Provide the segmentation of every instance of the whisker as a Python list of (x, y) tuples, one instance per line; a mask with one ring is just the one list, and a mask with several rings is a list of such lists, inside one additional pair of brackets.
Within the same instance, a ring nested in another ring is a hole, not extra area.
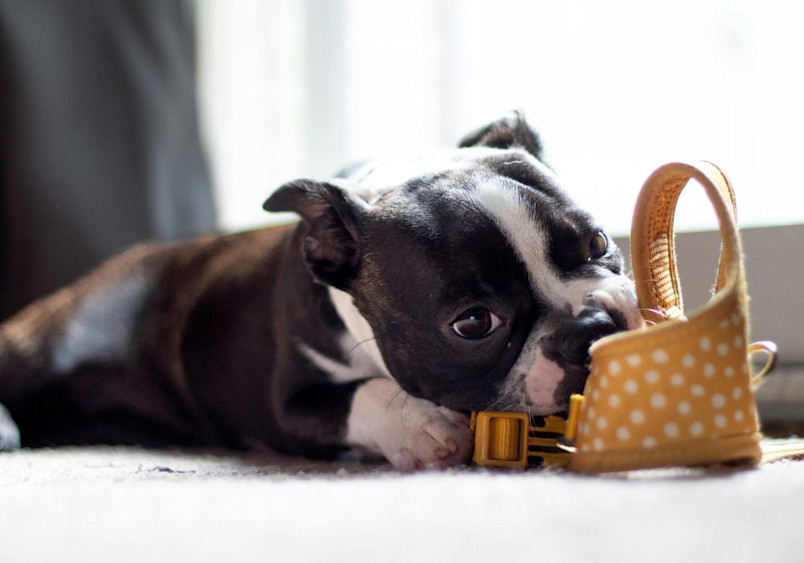
[(502, 411), (504, 402), (507, 401), (507, 393), (503, 392), (502, 391), (502, 395), (498, 394), (496, 398), (486, 406), (485, 410), (492, 411)]
[(503, 388), (495, 400), (488, 404), (486, 410), (490, 411), (505, 412), (525, 412), (530, 409), (524, 388), (512, 388)]
[[(400, 389), (393, 394), (389, 399), (386, 404), (386, 409), (390, 408), (391, 404), (398, 398), (400, 394), (404, 393), (404, 390), (400, 388)], [(403, 397), (403, 405), (402, 405), (404, 408), (404, 403), (407, 399), (407, 397)]]
[(668, 317), (667, 313), (661, 310), (649, 308), (640, 308), (639, 311), (644, 313), (645, 312), (651, 313), (662, 319), (667, 319)]
[(351, 355), (358, 347), (369, 342), (377, 340), (376, 336), (374, 336), (358, 342), (352, 347), (346, 353), (347, 356)]

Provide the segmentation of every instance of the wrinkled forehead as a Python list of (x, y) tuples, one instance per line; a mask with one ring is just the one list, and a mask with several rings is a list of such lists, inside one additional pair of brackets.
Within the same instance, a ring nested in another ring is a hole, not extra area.
[(506, 167), (526, 166), (531, 169), (532, 173), (542, 175), (545, 180), (550, 179), (555, 183), (552, 173), (544, 164), (522, 150), (503, 150), (486, 147), (473, 147), (457, 149), (412, 157), (392, 157), (373, 160), (358, 168), (350, 174), (350, 181), (360, 186), (362, 196), (369, 202), (374, 202), (388, 192), (407, 184), (416, 185), (451, 174), (457, 178), (462, 175), (475, 175)]
[[(564, 300), (561, 275), (551, 260), (551, 244), (557, 244), (557, 237), (572, 241), (594, 225), (591, 217), (577, 207), (561, 189), (555, 176), (545, 165), (523, 151), (477, 148), (464, 149), (407, 163), (397, 162), (377, 166), (355, 179), (369, 192), (364, 195), (367, 200), (410, 224), (412, 230), (429, 233), (444, 244), (456, 243), (456, 237), (463, 236), (471, 228), (493, 228), (502, 234), (526, 271), (533, 291), (560, 305)], [(444, 232), (454, 228), (461, 226), (456, 232)]]

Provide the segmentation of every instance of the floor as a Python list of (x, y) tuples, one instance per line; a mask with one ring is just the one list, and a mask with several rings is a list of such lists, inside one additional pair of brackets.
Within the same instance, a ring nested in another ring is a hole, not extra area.
[[(158, 451), (135, 448), (98, 447), (25, 450), (0, 454), (0, 563), (49, 562), (154, 562), (415, 561), (559, 561), (566, 563), (581, 561), (785, 562), (804, 559), (799, 538), (804, 530), (804, 461), (782, 461), (751, 470), (709, 470), (675, 469), (637, 472), (599, 477), (583, 477), (558, 470), (518, 472), (464, 467), (444, 472), (398, 473), (385, 464), (327, 463), (269, 454), (239, 456), (230, 452)], [(766, 435), (804, 434), (804, 370), (779, 370), (756, 394)]]
[(602, 477), (582, 477), (556, 470), (517, 472), (464, 468), (438, 473), (398, 474), (384, 465), (329, 464), (271, 455), (245, 457), (201, 452), (158, 452), (133, 448), (68, 448), (7, 453), (0, 456), (0, 561), (5, 562), (250, 561), (562, 561), (679, 561), (778, 562), (800, 560), (804, 513), (804, 461), (783, 461), (753, 470), (728, 471), (672, 470), (646, 471)]

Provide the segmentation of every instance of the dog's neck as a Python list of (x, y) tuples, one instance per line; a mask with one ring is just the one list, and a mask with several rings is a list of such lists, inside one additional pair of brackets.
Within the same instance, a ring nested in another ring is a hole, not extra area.
[(351, 296), (343, 291), (329, 286), (329, 296), (349, 335), (355, 339), (350, 355), (366, 355), (373, 363), (378, 375), (391, 376), (382, 357), (373, 331), (370, 325), (357, 309)]

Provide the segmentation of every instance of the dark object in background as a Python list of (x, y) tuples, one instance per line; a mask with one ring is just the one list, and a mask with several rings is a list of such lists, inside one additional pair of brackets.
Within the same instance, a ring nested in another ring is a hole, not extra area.
[(183, 0), (0, 0), (0, 313), (3, 319), (34, 299), (68, 283), (105, 258), (143, 239), (174, 240), (215, 229), (215, 216), (208, 170), (199, 139), (195, 88), (194, 19), (191, 4)]

